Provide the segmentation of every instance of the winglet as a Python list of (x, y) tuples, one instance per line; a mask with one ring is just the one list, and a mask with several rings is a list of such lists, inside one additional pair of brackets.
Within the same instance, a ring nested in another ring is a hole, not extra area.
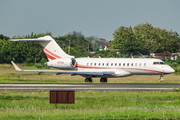
[(12, 64), (17, 71), (22, 71), (22, 69), (20, 69), (12, 60), (11, 62)]

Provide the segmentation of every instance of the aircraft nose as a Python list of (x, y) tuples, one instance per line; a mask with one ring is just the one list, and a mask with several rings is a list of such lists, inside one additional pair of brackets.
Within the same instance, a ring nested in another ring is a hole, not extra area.
[(166, 68), (167, 73), (170, 73), (168, 74), (173, 73), (176, 71), (172, 68), (170, 66), (167, 70)]
[(171, 67), (170, 73), (174, 73), (176, 71), (172, 68)]

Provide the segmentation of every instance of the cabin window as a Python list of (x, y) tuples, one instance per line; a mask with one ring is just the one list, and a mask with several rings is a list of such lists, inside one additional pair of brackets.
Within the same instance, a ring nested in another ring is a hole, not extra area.
[(111, 66), (113, 66), (113, 63), (111, 63)]
[(137, 66), (137, 63), (135, 63), (135, 66)]
[(104, 63), (102, 63), (102, 66), (104, 66)]
[(108, 66), (108, 62), (106, 65)]
[(127, 66), (129, 66), (129, 63), (127, 63)]
[(144, 66), (146, 66), (146, 63), (144, 63)]
[(119, 63), (119, 66), (121, 66), (121, 63)]
[(115, 66), (117, 66), (117, 63), (115, 63)]
[(99, 67), (101, 64), (102, 63), (99, 63)]
[(94, 66), (96, 66), (96, 63), (94, 63)]
[(131, 63), (131, 66), (133, 66), (133, 63)]
[(123, 66), (125, 66), (125, 63), (123, 63)]
[(87, 63), (87, 66), (89, 66), (89, 63)]
[(92, 67), (92, 62), (91, 65)]
[(141, 63), (139, 63), (139, 66), (141, 66)]

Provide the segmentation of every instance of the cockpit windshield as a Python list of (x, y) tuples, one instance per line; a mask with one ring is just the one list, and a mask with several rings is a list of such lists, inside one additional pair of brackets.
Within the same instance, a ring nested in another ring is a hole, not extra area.
[(162, 62), (154, 62), (153, 65), (166, 65), (166, 63)]

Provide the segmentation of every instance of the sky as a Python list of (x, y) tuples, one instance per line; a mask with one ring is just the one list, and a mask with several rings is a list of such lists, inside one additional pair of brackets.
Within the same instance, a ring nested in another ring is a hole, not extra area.
[(0, 33), (6, 36), (11, 37), (19, 35), (21, 36), (31, 34), (32, 31), (37, 34), (42, 33), (51, 32), (53, 37), (63, 36), (74, 31), (80, 32), (86, 37), (94, 36), (108, 40), (113, 40), (113, 32), (121, 26), (129, 27), (129, 26), (133, 27), (141, 23), (150, 23), (153, 27), (157, 27), (168, 30), (177, 31), (180, 35), (180, 0), (0, 0)]

